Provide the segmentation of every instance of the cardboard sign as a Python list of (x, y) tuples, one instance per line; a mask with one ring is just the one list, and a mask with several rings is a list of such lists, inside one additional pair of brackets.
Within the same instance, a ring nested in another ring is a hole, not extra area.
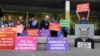
[(23, 25), (17, 25), (16, 27), (17, 31), (15, 32), (19, 33), (23, 33), (24, 27)]
[(49, 25), (49, 30), (58, 31), (62, 30), (61, 29), (61, 25), (58, 23), (52, 23), (52, 21)]
[(67, 51), (68, 49), (68, 44), (66, 40), (66, 38), (62, 38), (56, 37), (58, 38), (54, 37), (56, 38), (52, 37), (51, 39), (50, 36), (47, 40), (47, 50), (52, 51)]
[(62, 27), (68, 27), (69, 29), (70, 25), (70, 20), (66, 20), (60, 19), (60, 23)]
[(45, 29), (40, 29), (39, 32), (39, 36), (42, 37), (46, 37), (50, 36), (50, 31)]
[(76, 10), (78, 12), (86, 12), (90, 10), (89, 7), (89, 3), (84, 3), (86, 4), (78, 4)]
[(20, 36), (22, 37), (17, 37), (16, 42), (16, 44), (15, 49), (18, 50), (31, 50), (36, 51), (37, 49), (37, 38), (34, 37), (34, 38), (30, 36)]
[(89, 42), (78, 42), (78, 46), (76, 47), (81, 48), (86, 48), (91, 49), (91, 43)]
[(38, 36), (38, 29), (27, 29), (27, 36)]
[(0, 49), (3, 50), (10, 49), (14, 49), (15, 45), (15, 41), (16, 33), (16, 28), (8, 27), (4, 27), (6, 28), (0, 28)]

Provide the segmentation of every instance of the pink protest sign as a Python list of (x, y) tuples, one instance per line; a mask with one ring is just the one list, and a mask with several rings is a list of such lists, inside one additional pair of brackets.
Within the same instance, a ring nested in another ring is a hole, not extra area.
[(16, 28), (17, 29), (16, 32), (18, 33), (22, 33), (24, 29), (24, 26), (22, 25), (17, 25)]
[(85, 12), (90, 10), (89, 5), (89, 3), (86, 3), (82, 4), (78, 4), (76, 10), (78, 12)]
[(37, 49), (37, 38), (34, 38), (30, 36), (19, 36), (21, 37), (17, 37), (16, 42), (15, 46), (16, 44), (15, 49), (18, 50), (31, 50), (36, 51)]

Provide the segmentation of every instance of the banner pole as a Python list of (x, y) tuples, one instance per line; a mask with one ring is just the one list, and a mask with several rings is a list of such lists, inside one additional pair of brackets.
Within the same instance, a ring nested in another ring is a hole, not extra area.
[(65, 3), (65, 18), (67, 21), (69, 25), (69, 27), (67, 27), (67, 31), (70, 35), (70, 1), (68, 1), (66, 0)]

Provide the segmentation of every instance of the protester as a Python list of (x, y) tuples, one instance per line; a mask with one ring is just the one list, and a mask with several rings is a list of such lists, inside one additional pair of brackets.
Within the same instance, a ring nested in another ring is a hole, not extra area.
[(3, 23), (4, 27), (8, 27), (7, 17), (6, 19), (6, 17), (8, 16), (4, 16), (3, 21)]
[[(58, 31), (51, 30), (51, 37), (57, 37), (58, 35)], [(51, 22), (54, 23), (59, 23), (58, 18), (56, 17), (52, 17), (52, 18)]]
[(47, 14), (44, 19), (41, 21), (40, 25), (40, 29), (48, 29), (49, 25), (49, 16)]
[(24, 16), (19, 16), (17, 24), (18, 23), (19, 24), (24, 24), (22, 25), (26, 26), (25, 21), (23, 17)]
[(38, 28), (38, 21), (36, 17), (37, 16), (33, 16), (30, 20), (29, 18), (29, 24), (30, 28)]
[(18, 36), (26, 36), (26, 26), (25, 21), (23, 17), (24, 16), (19, 16), (17, 23), (17, 25), (20, 25), (24, 26), (23, 32), (22, 33), (18, 33)]
[(14, 27), (15, 25), (14, 21), (13, 20), (12, 21), (13, 17), (12, 15), (8, 15), (8, 19), (7, 23), (9, 27)]
[(88, 23), (89, 15), (90, 11), (89, 10), (86, 18), (84, 17), (81, 18), (78, 13), (76, 10), (76, 12), (77, 16), (79, 20), (79, 23), (82, 24), (87, 24)]
[[(61, 33), (62, 37), (67, 37), (67, 27), (61, 27)], [(65, 20), (65, 17), (64, 16), (60, 19)]]

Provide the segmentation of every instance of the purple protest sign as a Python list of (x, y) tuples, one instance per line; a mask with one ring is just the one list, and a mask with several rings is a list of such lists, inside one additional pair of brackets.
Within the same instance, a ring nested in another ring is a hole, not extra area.
[(70, 48), (68, 48), (68, 44), (66, 38), (61, 38), (57, 37), (53, 38), (55, 37), (49, 38), (51, 37), (47, 38), (47, 50), (52, 51), (66, 51)]
[(40, 29), (39, 32), (40, 37), (46, 37), (50, 36), (50, 31), (45, 29)]

